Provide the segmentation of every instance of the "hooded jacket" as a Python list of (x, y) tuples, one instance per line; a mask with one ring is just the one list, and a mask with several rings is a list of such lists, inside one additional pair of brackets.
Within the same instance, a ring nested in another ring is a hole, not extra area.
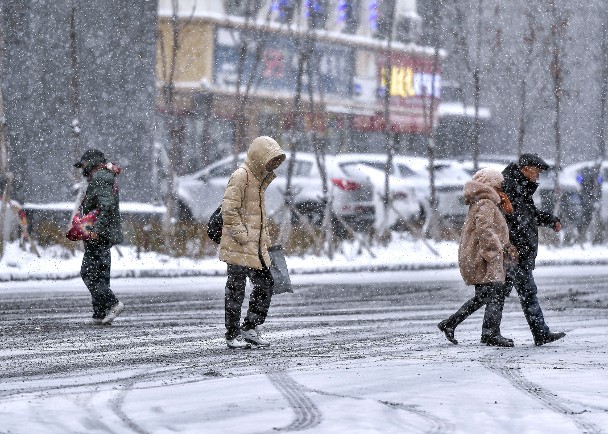
[(529, 181), (523, 174), (517, 164), (511, 163), (502, 172), (504, 177), (503, 190), (512, 203), (513, 212), (506, 217), (510, 235), (510, 242), (517, 248), (519, 255), (519, 266), (526, 269), (530, 270), (535, 268), (535, 261), (538, 250), (538, 225), (552, 227), (559, 221), (557, 217), (537, 209), (532, 197), (538, 187), (537, 183)]
[(268, 172), (265, 167), (269, 161), (277, 157), (285, 159), (285, 154), (276, 141), (269, 137), (262, 136), (255, 139), (250, 145), (245, 162), (233, 173), (227, 185), (221, 207), (223, 222), (223, 230), (220, 245), (219, 259), (231, 265), (238, 265), (256, 269), (270, 266), (270, 260), (268, 252), (270, 245), (270, 239), (267, 228), (265, 202), (265, 190), (276, 176), (273, 172)]
[(86, 167), (93, 167), (87, 171), (86, 175), (88, 182), (86, 193), (81, 205), (81, 213), (86, 214), (96, 209), (100, 210), (92, 231), (98, 235), (98, 240), (86, 241), (91, 243), (104, 244), (112, 246), (123, 242), (123, 237), (120, 212), (119, 207), (119, 193), (116, 178), (120, 172), (120, 168), (114, 164), (96, 161), (91, 161)]
[(509, 234), (506, 220), (498, 206), (502, 201), (496, 190), (488, 184), (473, 180), (465, 184), (464, 191), (465, 203), (470, 207), (462, 229), (458, 255), (460, 272), (467, 285), (485, 284), (495, 282), (504, 282), (506, 276), (504, 264), (504, 250), (509, 244)]

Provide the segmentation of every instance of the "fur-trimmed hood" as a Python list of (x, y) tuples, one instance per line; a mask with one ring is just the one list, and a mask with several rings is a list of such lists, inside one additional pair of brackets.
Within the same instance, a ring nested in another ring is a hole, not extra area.
[(464, 200), (466, 205), (471, 205), (482, 199), (487, 199), (491, 201), (497, 205), (501, 203), (501, 199), (499, 195), (495, 189), (486, 184), (473, 180), (466, 183), (464, 187)]

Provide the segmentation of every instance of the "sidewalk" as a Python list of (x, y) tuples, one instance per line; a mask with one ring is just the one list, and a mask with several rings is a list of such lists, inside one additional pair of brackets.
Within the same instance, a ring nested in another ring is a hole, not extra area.
[[(350, 273), (389, 271), (443, 269), (457, 267), (458, 263), (457, 254), (458, 247), (456, 242), (439, 242), (430, 244), (440, 255), (435, 255), (424, 243), (412, 240), (405, 236), (384, 247), (377, 246), (374, 250), (375, 257), (365, 250), (359, 251), (358, 246), (351, 244), (344, 245), (331, 260), (325, 257), (309, 256), (291, 256), (286, 258), (291, 274)], [(176, 258), (150, 252), (142, 253), (138, 259), (135, 249), (130, 246), (120, 246), (120, 253), (112, 248), (112, 276), (116, 278), (139, 277), (163, 277), (218, 276), (225, 275), (226, 266), (216, 258), (209, 258), (198, 260), (187, 258)], [(41, 249), (41, 258), (21, 250), (16, 243), (7, 245), (5, 255), (0, 264), (0, 281), (61, 280), (79, 277), (82, 252), (71, 253), (57, 246)], [(585, 245), (559, 248), (544, 246), (540, 246), (537, 265), (608, 265), (608, 246)]]

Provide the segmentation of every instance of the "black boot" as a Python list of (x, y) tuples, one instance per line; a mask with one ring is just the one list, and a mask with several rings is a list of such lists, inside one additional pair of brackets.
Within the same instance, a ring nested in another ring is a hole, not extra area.
[(504, 337), (500, 335), (492, 335), (488, 336), (482, 336), (481, 342), (489, 346), (509, 347), (513, 347), (514, 345), (513, 341)]
[(567, 334), (564, 332), (560, 332), (552, 333), (554, 332), (550, 332), (548, 333), (543, 335), (539, 337), (534, 337), (534, 342), (536, 346), (540, 346), (560, 339), (564, 337)]
[(449, 320), (444, 320), (437, 324), (438, 329), (444, 333), (446, 338), (452, 343), (454, 344), (458, 344), (458, 341), (454, 338), (455, 328), (451, 327), (447, 325), (448, 321)]
[[(488, 343), (487, 341), (492, 338), (493, 335), (482, 335), (480, 341), (482, 343)], [(513, 339), (502, 336), (501, 337), (500, 333), (496, 336), (500, 336), (500, 337), (505, 339), (508, 341), (513, 342)]]

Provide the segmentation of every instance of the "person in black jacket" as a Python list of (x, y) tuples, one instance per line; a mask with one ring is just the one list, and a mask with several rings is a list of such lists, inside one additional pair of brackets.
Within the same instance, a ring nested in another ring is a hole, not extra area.
[(548, 169), (549, 165), (536, 154), (521, 154), (518, 164), (512, 162), (502, 172), (504, 177), (503, 190), (511, 202), (514, 211), (506, 216), (509, 232), (510, 241), (518, 250), (519, 260), (518, 264), (509, 270), (506, 279), (506, 287), (508, 291), (514, 286), (518, 294), (523, 311), (533, 336), (535, 345), (542, 345), (559, 339), (565, 336), (564, 332), (552, 333), (546, 323), (537, 296), (537, 287), (532, 273), (535, 267), (535, 262), (538, 250), (538, 225), (550, 227), (559, 232), (562, 228), (559, 218), (548, 213), (540, 210), (535, 206), (532, 196), (538, 187), (538, 180), (541, 172)]
[(122, 243), (123, 239), (121, 220), (119, 206), (119, 192), (116, 178), (121, 170), (117, 165), (107, 162), (103, 153), (96, 149), (88, 149), (74, 166), (81, 170), (88, 183), (85, 195), (80, 207), (80, 212), (84, 215), (96, 211), (97, 217), (92, 229), (84, 240), (85, 249), (80, 274), (92, 297), (93, 313), (93, 323), (101, 325), (109, 325), (125, 308), (124, 304), (117, 299), (110, 287), (111, 254), (110, 250), (112, 246)]

